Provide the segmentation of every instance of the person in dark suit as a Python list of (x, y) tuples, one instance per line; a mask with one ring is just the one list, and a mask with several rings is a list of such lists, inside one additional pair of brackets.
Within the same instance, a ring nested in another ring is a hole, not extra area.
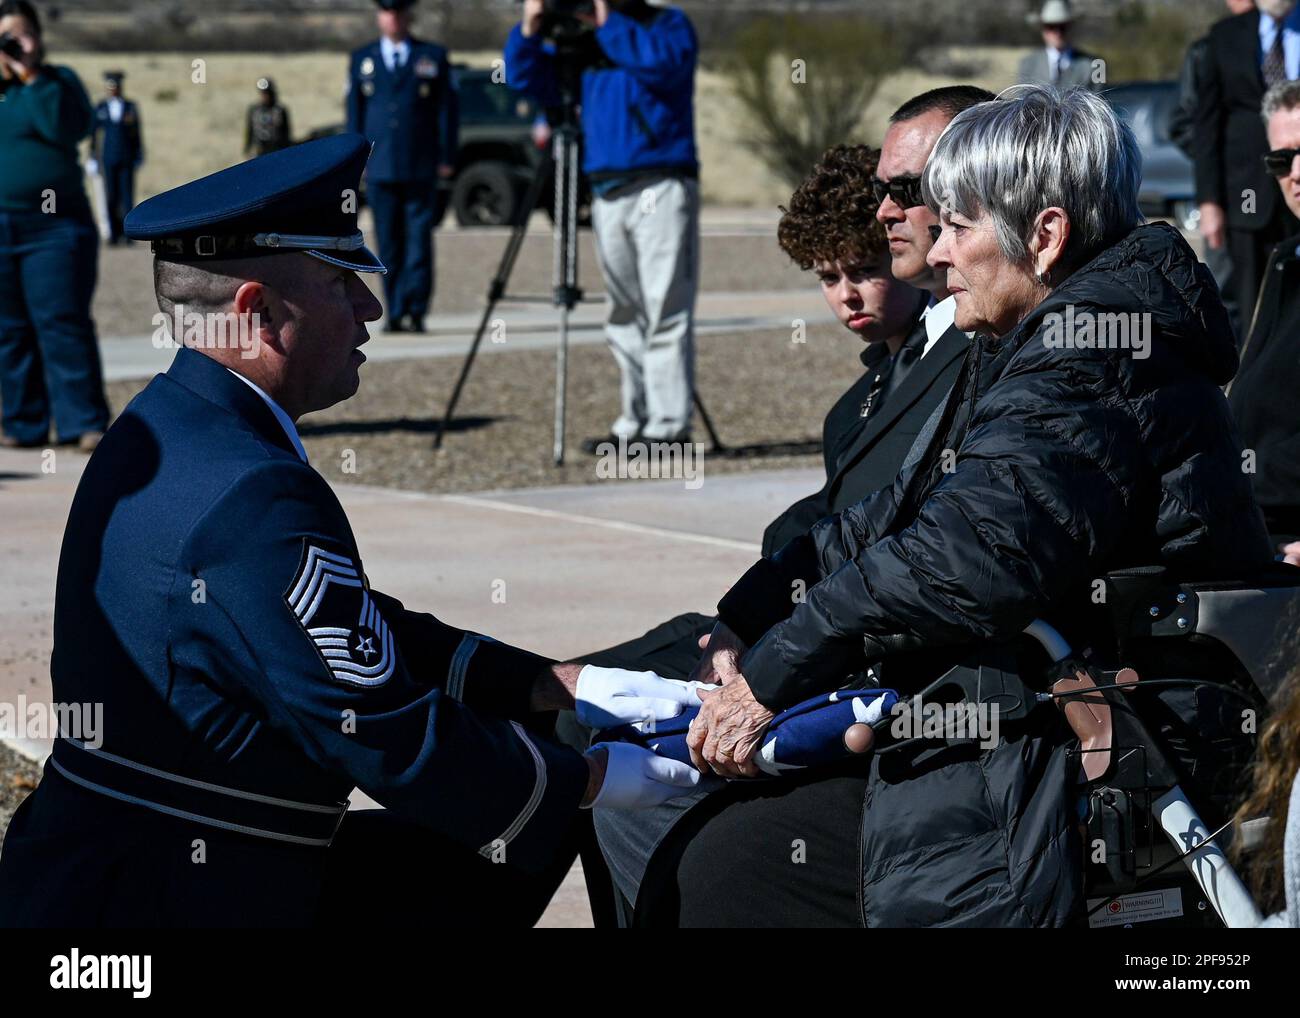
[(457, 150), (457, 100), (446, 49), (435, 43), (417, 39), (410, 34), (413, 0), (376, 0), (381, 38), (351, 53), (346, 107), (348, 132), (364, 134), (375, 146), (366, 174), (366, 197), (372, 209), (380, 256), (389, 268), (384, 283), (388, 332), (423, 332), (434, 286), (434, 230), (439, 217), (440, 181), (453, 177)]
[[(1189, 46), (1180, 71), (1178, 103), (1169, 116), (1168, 132), (1171, 139), (1188, 158), (1194, 161), (1196, 157), (1196, 114), (1203, 88), (1202, 81), (1209, 48), (1209, 38), (1207, 34), (1197, 39)], [(1236, 335), (1241, 335), (1243, 330), (1236, 298), (1236, 285), (1233, 275), (1231, 258), (1225, 245), (1216, 248), (1206, 245), (1203, 258), (1218, 283)], [(1255, 9), (1254, 0), (1225, 0), (1230, 14), (1242, 14)]]
[(1104, 63), (1091, 54), (1074, 47), (1071, 41), (1073, 30), (1073, 15), (1067, 0), (1047, 0), (1040, 11), (1039, 20), (1043, 45), (1024, 57), (1019, 66), (1018, 81), (1022, 83), (1050, 85), (1063, 90), (1073, 87), (1080, 87), (1095, 91), (1102, 87), (1104, 80)]
[[(1300, 421), (1295, 410), (1295, 395), (1300, 386), (1300, 232), (1278, 243), (1269, 256), (1255, 316), (1243, 345), (1239, 371), (1226, 390), (1245, 448), (1253, 452), (1254, 488), (1272, 541), (1287, 562), (1300, 566)], [(1266, 94), (1263, 107), (1269, 146), (1266, 169), (1273, 177), (1288, 208), (1300, 218), (1300, 79), (1275, 86)]]
[[(127, 235), (152, 244), (158, 323), (201, 314), (213, 331), (186, 332), (169, 372), (154, 378), (110, 427), (77, 485), (60, 558), (54, 613), (53, 698), (69, 708), (40, 784), (15, 813), (0, 855), (0, 926), (233, 926), (532, 925), (567, 871), (586, 820), (580, 805), (648, 806), (697, 783), (690, 766), (626, 746), (594, 747), (584, 756), (548, 740), (552, 711), (572, 707), (592, 725), (672, 717), (692, 701), (688, 687), (664, 679), (554, 661), (442, 623), (372, 588), (350, 522), (328, 484), (309, 464), (295, 421), (351, 397), (359, 386), (367, 328), (382, 310), (358, 273), (384, 272), (338, 195), (357, 188), (370, 146), (362, 136), (344, 133), (281, 150), (154, 196), (127, 217)], [(354, 786), (385, 808), (348, 811)]]
[(1300, 77), (1300, 15), (1295, 0), (1259, 0), (1259, 8), (1218, 21), (1209, 32), (1196, 116), (1194, 161), (1196, 195), (1200, 212), (1200, 231), (1209, 249), (1227, 248), (1232, 262), (1240, 322), (1248, 329), (1271, 248), (1300, 226), (1284, 205), (1261, 160), (1269, 148), (1259, 110), (1266, 88)]
[(107, 95), (96, 105), (92, 139), (92, 153), (103, 176), (110, 231), (109, 243), (114, 245), (124, 241), (123, 224), (126, 216), (134, 206), (134, 176), (145, 157), (138, 105), (122, 96), (122, 82), (125, 76), (122, 71), (107, 71), (104, 76)]
[[(782, 247), (803, 265), (817, 269), (826, 297), (842, 323), (868, 340), (875, 333), (859, 315), (866, 305), (844, 278), (858, 278), (891, 292), (883, 304), (911, 303), (913, 309), (900, 326), (891, 325), (861, 354), (867, 370), (833, 406), (823, 426), (827, 479), (821, 490), (794, 504), (766, 528), (762, 551), (766, 558), (821, 520), (893, 483), (914, 441), (931, 416), (939, 412), (959, 370), (970, 339), (953, 325), (953, 306), (944, 281), (926, 262), (939, 221), (920, 198), (919, 178), (931, 150), (947, 123), (963, 109), (995, 98), (991, 92), (967, 85), (938, 88), (909, 100), (894, 113), (878, 159), (868, 158), (865, 149), (832, 149), (795, 194), (778, 230)], [(604, 810), (595, 811), (597, 833), (616, 888), (624, 921), (651, 924), (672, 920), (673, 901), (668, 860), (683, 846), (669, 835), (680, 819), (710, 791), (702, 789), (629, 818)], [(605, 666), (650, 668), (664, 677), (685, 678), (699, 661), (700, 650), (716, 619), (693, 612), (667, 621), (636, 639), (580, 659)], [(887, 251), (889, 268), (872, 283), (858, 266), (882, 262)]]

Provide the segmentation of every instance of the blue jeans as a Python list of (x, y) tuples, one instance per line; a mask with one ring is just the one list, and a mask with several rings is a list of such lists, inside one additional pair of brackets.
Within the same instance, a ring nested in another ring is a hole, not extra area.
[(59, 442), (75, 441), (84, 432), (105, 430), (109, 415), (104, 395), (98, 346), (90, 308), (97, 274), (98, 236), (88, 211), (80, 213), (0, 212), (0, 420), (5, 434), (21, 442), (41, 443), (47, 441), (52, 414)]

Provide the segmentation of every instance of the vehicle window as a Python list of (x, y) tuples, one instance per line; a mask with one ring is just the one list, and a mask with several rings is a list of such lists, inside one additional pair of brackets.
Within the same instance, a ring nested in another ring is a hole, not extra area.
[(457, 76), (457, 86), (461, 120), (478, 121), (531, 121), (534, 112), (532, 104), (528, 99), (513, 89), (492, 81), (489, 73), (470, 73), (461, 71)]

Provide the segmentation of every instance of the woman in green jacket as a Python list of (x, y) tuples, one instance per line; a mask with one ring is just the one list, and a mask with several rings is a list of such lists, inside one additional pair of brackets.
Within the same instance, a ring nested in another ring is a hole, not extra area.
[(108, 423), (98, 347), (90, 310), (97, 272), (98, 238), (82, 182), (76, 147), (92, 126), (92, 108), (83, 86), (72, 69), (46, 64), (39, 17), (28, 0), (0, 0), (0, 413), (4, 446), (34, 447), (47, 445), (52, 415), (59, 443), (77, 443), (85, 452), (93, 449)]

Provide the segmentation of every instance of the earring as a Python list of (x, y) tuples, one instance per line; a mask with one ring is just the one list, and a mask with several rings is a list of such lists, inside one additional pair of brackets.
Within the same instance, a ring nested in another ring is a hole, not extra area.
[(1035, 273), (1035, 277), (1038, 283), (1043, 286), (1048, 286), (1048, 272), (1039, 268)]

